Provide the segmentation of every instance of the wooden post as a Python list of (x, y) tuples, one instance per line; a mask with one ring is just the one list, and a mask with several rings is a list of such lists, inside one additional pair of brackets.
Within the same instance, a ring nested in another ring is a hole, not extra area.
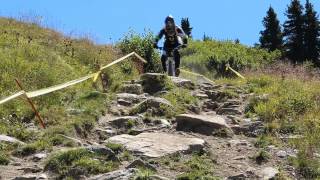
[[(36, 115), (42, 127), (43, 128), (45, 129), (46, 128), (42, 118), (41, 117), (38, 111), (37, 111), (35, 106), (31, 99), (26, 95), (27, 100), (31, 106), (31, 107)], [(17, 84), (21, 90), (24, 90), (21, 84), (18, 79), (15, 79), (15, 80)]]

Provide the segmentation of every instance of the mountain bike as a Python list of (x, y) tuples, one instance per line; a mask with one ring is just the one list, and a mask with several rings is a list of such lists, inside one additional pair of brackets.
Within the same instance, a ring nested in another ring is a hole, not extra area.
[[(169, 49), (166, 51), (167, 55), (166, 66), (168, 76), (176, 76), (175, 66), (174, 55), (174, 51), (178, 51), (182, 46), (183, 48), (183, 45), (181, 45), (177, 46), (177, 47), (173, 49)], [(163, 51), (165, 49), (162, 47), (158, 47), (159, 50)]]

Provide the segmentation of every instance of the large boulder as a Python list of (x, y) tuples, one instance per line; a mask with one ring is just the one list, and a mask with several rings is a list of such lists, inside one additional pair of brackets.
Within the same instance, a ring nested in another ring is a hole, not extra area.
[(165, 90), (167, 80), (168, 80), (167, 76), (165, 74), (155, 73), (146, 73), (141, 76), (142, 84), (144, 92), (151, 94), (154, 94), (163, 90)]
[(143, 94), (143, 89), (141, 84), (125, 84), (123, 85), (122, 86), (120, 90), (122, 91), (120, 92), (132, 94), (136, 94), (138, 95)]
[(206, 135), (210, 135), (215, 134), (221, 132), (221, 130), (227, 130), (228, 134), (230, 134), (231, 130), (223, 117), (217, 115), (215, 116), (201, 115), (185, 114), (181, 114), (176, 117), (177, 125), (177, 130), (184, 131), (190, 131), (195, 132)]
[(185, 153), (191, 153), (195, 151), (199, 151), (203, 149), (205, 144), (204, 140), (197, 138), (193, 138), (187, 137), (180, 135), (164, 133), (152, 132), (154, 133), (142, 133), (136, 136), (129, 135), (125, 134), (112, 137), (107, 140), (107, 141), (112, 143), (121, 144), (128, 150), (138, 155), (151, 158), (156, 158), (180, 152)]
[(143, 113), (147, 111), (147, 110), (151, 110), (154, 115), (165, 115), (166, 111), (173, 108), (172, 104), (167, 100), (162, 98), (156, 97), (151, 97), (136, 105), (131, 111), (132, 114)]

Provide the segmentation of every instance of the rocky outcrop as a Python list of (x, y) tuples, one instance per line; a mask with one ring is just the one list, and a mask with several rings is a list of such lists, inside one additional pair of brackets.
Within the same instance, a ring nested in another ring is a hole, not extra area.
[(217, 132), (222, 129), (227, 129), (225, 130), (231, 131), (224, 118), (220, 116), (216, 115), (217, 116), (198, 115), (186, 114), (181, 114), (176, 117), (177, 125), (177, 130), (182, 131), (190, 131), (200, 133), (200, 134), (211, 135)]
[(143, 89), (141, 84), (125, 84), (121, 87), (120, 91), (124, 93), (135, 94), (139, 95), (142, 94), (143, 94)]
[(165, 89), (166, 85), (166, 81), (168, 80), (167, 76), (165, 74), (155, 73), (146, 73), (141, 76), (143, 91), (150, 94), (154, 94), (161, 91)]
[(146, 156), (144, 157), (154, 158), (161, 157), (179, 152), (190, 153), (190, 152), (199, 151), (204, 148), (205, 141), (201, 139), (197, 138), (193, 138), (185, 137), (181, 135), (164, 133), (159, 133), (153, 132), (155, 133), (143, 133), (136, 136), (129, 135), (125, 134), (112, 137), (107, 140), (107, 141), (112, 143), (121, 144), (128, 150), (132, 152), (137, 155)]
[(131, 110), (131, 114), (143, 113), (147, 111), (148, 110), (152, 111), (152, 114), (157, 115), (161, 115), (159, 116), (165, 115), (165, 111), (169, 109), (172, 109), (173, 107), (169, 101), (165, 99), (157, 97), (150, 97), (137, 105)]

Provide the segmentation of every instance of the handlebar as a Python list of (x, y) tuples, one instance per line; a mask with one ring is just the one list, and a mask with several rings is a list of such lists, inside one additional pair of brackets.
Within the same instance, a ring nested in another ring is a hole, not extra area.
[[(173, 51), (178, 50), (181, 48), (185, 47), (187, 45), (183, 44), (181, 45), (180, 45), (176, 47), (173, 49), (172, 48)], [(156, 47), (156, 49), (162, 50), (165, 48), (163, 47)]]

